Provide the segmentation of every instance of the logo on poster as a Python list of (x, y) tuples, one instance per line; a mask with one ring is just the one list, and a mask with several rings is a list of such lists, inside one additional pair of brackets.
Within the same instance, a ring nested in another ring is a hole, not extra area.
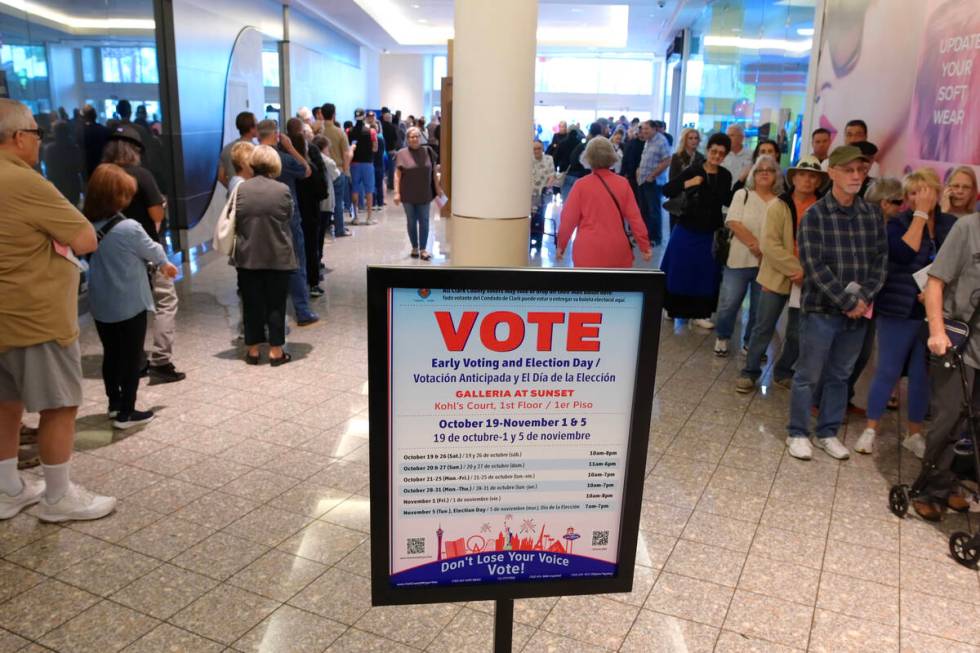
[(417, 292), (419, 297), (424, 300), (428, 298), (431, 294), (431, 290), (427, 288), (420, 288)]

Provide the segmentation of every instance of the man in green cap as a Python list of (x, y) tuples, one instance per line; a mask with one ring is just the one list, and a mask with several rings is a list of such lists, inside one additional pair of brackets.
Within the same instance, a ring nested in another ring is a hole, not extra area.
[(799, 356), (792, 385), (788, 444), (790, 456), (806, 460), (812, 457), (810, 434), (810, 409), (817, 386), (823, 380), (814, 444), (836, 459), (848, 459), (849, 451), (836, 437), (847, 405), (848, 380), (861, 349), (866, 327), (865, 315), (884, 282), (887, 269), (887, 238), (880, 209), (858, 196), (867, 173), (869, 160), (858, 147), (847, 145), (836, 148), (830, 155), (828, 172), (832, 182), (831, 191), (807, 210), (798, 231), (799, 256), (804, 275), (799, 332)]

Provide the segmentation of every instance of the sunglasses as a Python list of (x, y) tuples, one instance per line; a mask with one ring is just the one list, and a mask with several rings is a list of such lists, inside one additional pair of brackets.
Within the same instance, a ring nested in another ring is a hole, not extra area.
[(903, 204), (903, 200), (899, 199), (891, 199), (886, 201), (892, 205), (897, 207), (901, 207)]
[(39, 128), (32, 129), (19, 129), (15, 132), (22, 133), (20, 132), (27, 133), (31, 133), (35, 135), (39, 139), (43, 139), (44, 133), (43, 129)]

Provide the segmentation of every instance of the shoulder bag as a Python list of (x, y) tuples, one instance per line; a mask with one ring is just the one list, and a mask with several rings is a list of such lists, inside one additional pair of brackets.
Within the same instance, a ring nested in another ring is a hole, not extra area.
[[(671, 215), (678, 217), (693, 208), (693, 199), (692, 194), (694, 190), (685, 188), (677, 196), (667, 199), (663, 204), (663, 208)], [(681, 168), (681, 173), (692, 167), (697, 159), (697, 156), (692, 156), (690, 161)]]
[(221, 253), (227, 256), (233, 255), (235, 247), (236, 235), (236, 221), (237, 199), (238, 192), (241, 183), (235, 189), (223, 208), (215, 226), (212, 242), (214, 248)]
[[(731, 240), (733, 236), (732, 231), (727, 227), (723, 226), (714, 231), (712, 243), (712, 255), (718, 265), (725, 266), (730, 252)], [(748, 195), (748, 191), (746, 190), (743, 197), (743, 206), (747, 203)]]
[(602, 184), (614, 202), (619, 213), (622, 228), (628, 244), (629, 249), (632, 251), (634, 244), (632, 238), (631, 238), (626, 226), (626, 220), (620, 204), (608, 185), (602, 177), (598, 175), (594, 175)]

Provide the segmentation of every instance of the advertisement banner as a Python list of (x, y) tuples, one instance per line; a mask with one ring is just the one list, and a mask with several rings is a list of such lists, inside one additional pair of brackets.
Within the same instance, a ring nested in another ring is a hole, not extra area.
[(641, 292), (495, 291), (396, 288), (391, 290), (391, 576), (393, 585), (440, 585), (615, 575), (617, 568), (618, 537), (643, 298)]
[(825, 127), (835, 134), (834, 146), (842, 144), (845, 125), (851, 119), (865, 119), (869, 128), (869, 139), (879, 147), (878, 161), (882, 175), (899, 176), (926, 164), (945, 176), (954, 166), (967, 165), (980, 172), (980, 16), (976, 3), (959, 0), (897, 0), (889, 2), (866, 0), (825, 0), (812, 127)]

